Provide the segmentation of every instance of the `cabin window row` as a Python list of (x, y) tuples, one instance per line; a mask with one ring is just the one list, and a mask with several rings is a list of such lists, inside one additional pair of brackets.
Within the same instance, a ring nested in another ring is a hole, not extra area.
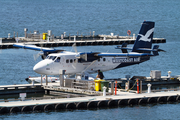
[[(62, 58), (55, 56), (47, 56), (46, 59), (51, 59), (56, 62), (60, 62), (60, 59)], [(66, 63), (76, 63), (76, 59), (66, 59)], [(101, 60), (105, 62), (106, 60), (106, 58), (99, 58), (98, 61), (99, 63)], [(80, 58), (79, 60), (78, 58), (78, 62), (81, 62)]]
[(66, 59), (66, 63), (74, 63), (72, 62), (76, 63), (76, 59)]
[(100, 58), (99, 57), (98, 62), (102, 61), (100, 60), (103, 59), (101, 60), (105, 62), (106, 60), (106, 58)]

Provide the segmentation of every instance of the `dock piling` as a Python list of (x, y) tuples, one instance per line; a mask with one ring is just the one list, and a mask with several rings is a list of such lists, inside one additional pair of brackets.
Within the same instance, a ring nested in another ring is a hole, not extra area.
[(46, 85), (48, 85), (48, 78), (46, 74)]
[(41, 86), (42, 84), (42, 74), (41, 76)]
[(65, 70), (59, 70), (59, 75), (60, 73), (59, 77), (60, 81), (60, 87), (64, 87), (64, 77), (63, 77), (65, 73)]
[(114, 81), (112, 79), (111, 84), (111, 94), (114, 95)]

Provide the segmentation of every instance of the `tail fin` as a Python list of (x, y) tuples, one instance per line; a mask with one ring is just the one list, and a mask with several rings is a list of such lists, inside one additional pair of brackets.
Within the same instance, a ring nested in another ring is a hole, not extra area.
[(151, 49), (152, 45), (153, 35), (154, 31), (154, 27), (155, 23), (153, 22), (148, 21), (144, 21), (142, 25), (138, 35), (136, 39), (135, 43), (133, 47), (132, 52), (146, 53), (150, 53), (152, 51), (148, 51), (138, 50), (139, 49), (143, 49), (143, 48), (147, 49)]

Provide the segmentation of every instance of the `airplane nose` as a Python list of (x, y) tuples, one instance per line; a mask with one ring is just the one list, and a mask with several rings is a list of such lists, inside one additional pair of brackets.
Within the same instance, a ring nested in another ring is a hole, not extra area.
[(38, 63), (33, 67), (33, 71), (34, 71), (39, 74), (42, 74), (43, 70), (44, 72), (42, 64)]
[(34, 66), (33, 69), (36, 73), (41, 74), (48, 74), (46, 69), (47, 65), (51, 64), (50, 63), (46, 61), (42, 60), (44, 61), (41, 61)]

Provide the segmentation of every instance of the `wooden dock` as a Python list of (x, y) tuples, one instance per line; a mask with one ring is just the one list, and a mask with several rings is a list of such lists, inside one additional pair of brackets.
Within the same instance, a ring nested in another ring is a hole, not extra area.
[(97, 96), (80, 97), (74, 98), (53, 99), (39, 100), (27, 100), (23, 101), (7, 102), (0, 102), (0, 114), (11, 113), (19, 112), (46, 111), (62, 110), (69, 109), (84, 109), (99, 108), (104, 107), (102, 108), (110, 107), (114, 107), (130, 105), (138, 105), (156, 103), (154, 104), (160, 103), (179, 102), (180, 100), (180, 91), (157, 92), (155, 93), (142, 93), (142, 94), (123, 92), (117, 91), (117, 95)]
[[(54, 39), (48, 42), (46, 40), (34, 39), (26, 39), (23, 37), (21, 37), (19, 41), (19, 43), (29, 44), (39, 46), (46, 47), (50, 47), (67, 46), (72, 46), (75, 42), (77, 46), (98, 45), (120, 45), (124, 43), (133, 44), (134, 44), (135, 41), (136, 40), (131, 37), (130, 38), (124, 37), (117, 38), (111, 37), (113, 38), (104, 39), (101, 37), (97, 39), (96, 38), (92, 39), (88, 39), (88, 36), (87, 39), (82, 39), (84, 40), (78, 39), (74, 40), (68, 39)], [(0, 42), (0, 49), (14, 48), (13, 45), (14, 44), (16, 43), (15, 38), (8, 38), (10, 39), (4, 38), (5, 42)], [(166, 39), (164, 38), (154, 38), (153, 41), (153, 43), (166, 43)], [(11, 41), (15, 40), (14, 41), (14, 42)]]

